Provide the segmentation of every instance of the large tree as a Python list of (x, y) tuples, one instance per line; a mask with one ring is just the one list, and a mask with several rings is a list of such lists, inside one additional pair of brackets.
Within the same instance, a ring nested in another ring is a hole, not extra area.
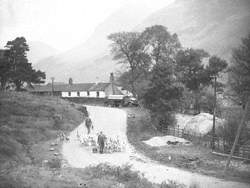
[(240, 104), (244, 107), (247, 102), (248, 99), (250, 94), (250, 33), (246, 38), (242, 39), (242, 44), (237, 48), (233, 50), (231, 66), (229, 68), (229, 83), (232, 89), (236, 95), (235, 96)]
[(11, 65), (8, 58), (8, 52), (10, 51), (6, 50), (0, 50), (0, 76), (1, 90), (5, 90), (7, 82), (9, 81), (10, 77)]
[(28, 62), (27, 56), (26, 54), (28, 50), (29, 52), (29, 47), (24, 37), (17, 37), (16, 39), (12, 41), (8, 41), (6, 47), (9, 49), (8, 58), (11, 67), (10, 74), (10, 81), (14, 83), (16, 87), (16, 90), (20, 90), (24, 83), (30, 84), (33, 83), (44, 83), (45, 75), (45, 73), (40, 71), (35, 71), (37, 70), (33, 69), (31, 63)]
[(232, 89), (234, 91), (244, 110), (242, 113), (240, 122), (237, 131), (233, 145), (225, 167), (224, 172), (226, 172), (229, 166), (230, 162), (231, 159), (240, 138), (241, 132), (244, 127), (246, 121), (249, 120), (250, 102), (250, 32), (247, 37), (243, 39), (241, 45), (237, 48), (233, 50), (232, 57), (232, 63), (229, 69), (229, 78), (230, 78), (229, 82)]
[(194, 93), (195, 97), (195, 102), (194, 107), (197, 113), (201, 112), (200, 111), (200, 106), (199, 101), (200, 97), (200, 93), (204, 86), (208, 85), (210, 81), (210, 77), (208, 75), (202, 62), (202, 60), (206, 57), (208, 57), (208, 53), (203, 50), (199, 49), (194, 49), (190, 48), (192, 49), (180, 50), (178, 53), (176, 57), (177, 68), (176, 69), (178, 73), (178, 76), (180, 80), (186, 87), (187, 88)]
[(173, 114), (177, 108), (182, 95), (183, 88), (181, 86), (177, 81), (174, 75), (174, 69), (172, 64), (162, 63), (157, 63), (153, 68), (152, 73), (152, 77), (150, 80), (149, 89), (144, 93), (143, 99), (145, 107), (149, 109), (153, 118), (153, 119), (157, 120), (157, 126), (161, 129), (168, 126), (173, 124), (174, 117)]
[(127, 66), (127, 71), (130, 72), (130, 76), (129, 81), (131, 88), (132, 93), (135, 95), (136, 93), (135, 83), (136, 81), (144, 71), (148, 69), (150, 61), (149, 55), (145, 53), (142, 40), (140, 38), (140, 33), (134, 32), (121, 32), (117, 33), (109, 34), (108, 39), (109, 39), (113, 42), (111, 46), (112, 46), (111, 52), (112, 52), (114, 60), (118, 60), (118, 62), (123, 64)]
[(181, 45), (178, 38), (177, 34), (172, 34), (168, 32), (167, 28), (161, 25), (153, 25), (155, 26), (148, 27), (142, 32), (141, 37), (145, 45), (146, 50), (150, 56), (152, 60), (153, 64), (157, 64), (159, 62), (163, 62), (167, 63), (174, 62), (169, 60), (173, 60), (178, 50), (180, 49)]

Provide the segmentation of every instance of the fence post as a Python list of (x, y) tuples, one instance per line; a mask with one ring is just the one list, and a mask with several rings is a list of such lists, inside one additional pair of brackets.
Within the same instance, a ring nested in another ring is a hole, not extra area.
[(177, 132), (177, 137), (179, 137), (179, 125), (178, 123)]

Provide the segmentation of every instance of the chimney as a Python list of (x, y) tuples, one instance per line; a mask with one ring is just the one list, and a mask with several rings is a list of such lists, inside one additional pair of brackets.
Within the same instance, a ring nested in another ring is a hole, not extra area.
[(110, 81), (112, 89), (112, 95), (116, 94), (115, 93), (114, 86), (114, 74), (112, 73), (110, 73)]
[(113, 83), (114, 81), (114, 74), (112, 73), (110, 73), (110, 83)]
[(69, 78), (69, 85), (73, 85), (73, 79), (71, 78)]

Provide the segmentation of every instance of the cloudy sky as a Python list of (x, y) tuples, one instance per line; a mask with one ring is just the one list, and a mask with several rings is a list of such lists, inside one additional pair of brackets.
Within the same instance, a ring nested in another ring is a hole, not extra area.
[(71, 48), (81, 43), (89, 37), (97, 25), (103, 21), (116, 10), (125, 4), (131, 3), (146, 7), (150, 7), (150, 11), (154, 11), (169, 4), (172, 0), (0, 0), (0, 49), (4, 46), (8, 40), (12, 40), (18, 36), (23, 36), (30, 41), (40, 41), (50, 45), (60, 51), (63, 51)]

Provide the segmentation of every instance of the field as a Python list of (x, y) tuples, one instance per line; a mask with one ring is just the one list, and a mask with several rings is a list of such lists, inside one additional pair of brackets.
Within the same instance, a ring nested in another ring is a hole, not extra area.
[(128, 116), (128, 123), (127, 134), (129, 141), (138, 151), (152, 159), (156, 160), (163, 164), (188, 170), (193, 172), (197, 172), (208, 175), (225, 179), (246, 182), (250, 181), (250, 164), (245, 164), (241, 161), (233, 160), (231, 164), (232, 164), (226, 176), (223, 175), (223, 169), (225, 165), (226, 158), (213, 155), (210, 149), (204, 147), (199, 145), (181, 146), (172, 146), (152, 147), (144, 143), (143, 141), (155, 136), (163, 136), (163, 134), (154, 129), (150, 121), (149, 114), (145, 110), (137, 108), (126, 108), (126, 110), (130, 116)]
[(35, 187), (42, 188), (82, 187), (95, 188), (155, 188), (161, 188), (180, 187), (173, 183), (160, 185), (151, 183), (137, 173), (131, 170), (129, 166), (115, 167), (103, 164), (94, 167), (80, 168), (71, 168), (61, 155), (61, 151), (62, 141), (57, 139), (58, 133), (62, 131), (67, 135), (71, 131), (83, 121), (83, 114), (76, 109), (80, 106), (55, 97), (43, 96), (36, 96), (25, 93), (9, 92), (0, 92), (0, 139), (1, 143), (0, 148), (0, 188), (31, 188)]

